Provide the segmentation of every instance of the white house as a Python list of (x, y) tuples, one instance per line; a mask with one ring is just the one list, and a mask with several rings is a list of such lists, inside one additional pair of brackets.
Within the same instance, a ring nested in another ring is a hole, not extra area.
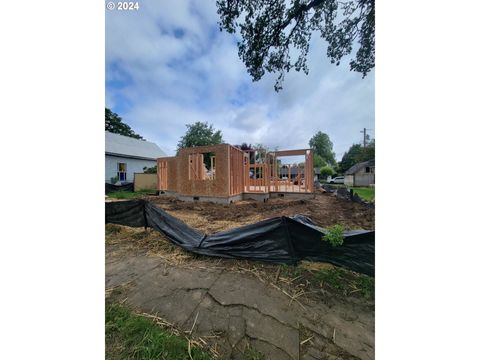
[(368, 186), (375, 183), (375, 160), (373, 159), (368, 161), (356, 164), (349, 169), (345, 173), (345, 185), (350, 186)]
[(134, 178), (134, 173), (143, 173), (143, 167), (155, 167), (157, 158), (166, 156), (165, 152), (160, 149), (159, 146), (154, 143), (125, 136), (109, 132), (105, 132), (105, 182), (112, 182), (112, 180), (124, 182), (133, 182)]

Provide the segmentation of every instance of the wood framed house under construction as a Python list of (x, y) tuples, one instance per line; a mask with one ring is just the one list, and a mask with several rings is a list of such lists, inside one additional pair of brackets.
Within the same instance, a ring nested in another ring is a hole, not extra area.
[[(244, 151), (228, 144), (203, 146), (181, 149), (175, 157), (164, 157), (157, 159), (158, 195), (166, 195), (175, 196), (182, 200), (191, 201), (210, 201), (222, 203), (229, 203), (244, 199), (266, 200), (271, 197), (314, 197), (313, 153), (311, 149), (276, 151), (263, 153), (257, 150), (250, 150)], [(280, 159), (289, 156), (305, 156), (305, 161), (300, 165), (292, 166), (281, 165)]]

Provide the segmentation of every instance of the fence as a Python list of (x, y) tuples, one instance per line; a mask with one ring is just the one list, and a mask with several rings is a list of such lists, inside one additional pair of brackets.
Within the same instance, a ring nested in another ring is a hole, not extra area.
[(343, 244), (339, 246), (333, 246), (327, 241), (322, 240), (328, 231), (317, 226), (308, 218), (302, 215), (284, 216), (267, 219), (251, 224), (211, 234), (204, 234), (186, 224), (150, 202), (143, 200), (126, 201), (105, 203), (105, 223), (111, 223), (134, 227), (150, 227), (162, 233), (175, 244), (193, 253), (210, 256), (228, 258), (257, 260), (278, 263), (294, 264), (303, 259), (311, 261), (327, 262), (337, 266), (341, 266), (373, 277), (375, 272), (375, 231), (360, 230), (343, 232)]
[(134, 176), (134, 191), (145, 190), (157, 190), (157, 174), (135, 173)]

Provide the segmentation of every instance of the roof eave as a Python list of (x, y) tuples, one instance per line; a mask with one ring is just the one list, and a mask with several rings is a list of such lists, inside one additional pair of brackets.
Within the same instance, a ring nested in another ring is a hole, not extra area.
[(148, 160), (155, 161), (158, 159), (156, 158), (146, 157), (130, 155), (126, 154), (114, 153), (109, 152), (105, 152), (105, 155), (120, 157), (123, 157), (135, 159)]

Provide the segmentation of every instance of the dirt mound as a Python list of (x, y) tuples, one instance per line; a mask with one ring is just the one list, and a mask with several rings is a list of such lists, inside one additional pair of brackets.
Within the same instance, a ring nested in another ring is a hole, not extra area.
[(311, 218), (317, 225), (325, 227), (340, 223), (347, 229), (361, 229), (374, 230), (374, 210), (352, 202), (334, 198), (328, 194), (316, 194), (315, 199), (301, 200), (271, 199), (265, 203), (252, 200), (240, 201), (230, 205), (226, 205), (203, 202), (183, 202), (177, 199), (168, 197), (149, 197), (148, 200), (190, 225), (201, 231), (208, 233), (229, 229), (273, 217), (280, 216), (289, 216), (297, 214), (302, 214)]

